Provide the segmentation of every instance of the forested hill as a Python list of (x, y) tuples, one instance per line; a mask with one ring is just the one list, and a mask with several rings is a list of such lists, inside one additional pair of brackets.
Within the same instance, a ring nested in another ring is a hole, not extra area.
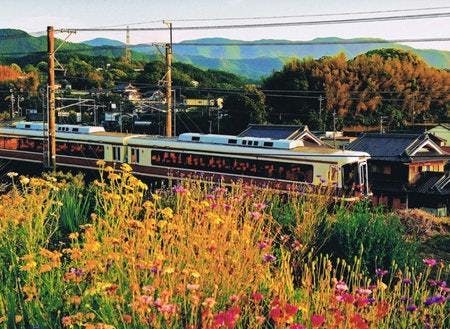
[[(220, 38), (207, 38), (186, 41), (174, 46), (175, 61), (191, 64), (201, 68), (227, 71), (253, 79), (269, 76), (275, 70), (280, 70), (291, 57), (304, 57), (319, 58), (343, 52), (349, 59), (371, 50), (382, 48), (396, 48), (411, 51), (423, 59), (429, 64), (438, 68), (450, 68), (450, 52), (430, 49), (416, 49), (404, 45), (387, 43), (371, 44), (318, 44), (325, 42), (339, 43), (344, 40), (337, 38), (320, 38), (310, 41), (308, 45), (296, 45), (288, 40), (260, 40), (252, 42), (250, 46), (241, 44), (245, 41)], [(34, 37), (22, 30), (0, 29), (0, 59), (7, 57), (1, 54), (14, 54), (9, 56), (16, 58), (23, 56), (29, 57), (37, 51), (45, 53), (46, 49), (46, 36)], [(68, 42), (61, 50), (69, 52), (76, 52), (91, 56), (101, 56), (120, 57), (123, 53), (124, 42), (103, 38), (98, 38), (77, 44)], [(149, 60), (149, 54), (153, 60), (156, 51), (153, 46), (142, 44), (132, 46), (132, 55), (135, 60)], [(351, 39), (343, 41), (366, 41), (370, 39)], [(214, 43), (229, 44), (225, 46), (219, 46), (209, 45)], [(273, 45), (261, 45), (261, 43), (273, 43)]]

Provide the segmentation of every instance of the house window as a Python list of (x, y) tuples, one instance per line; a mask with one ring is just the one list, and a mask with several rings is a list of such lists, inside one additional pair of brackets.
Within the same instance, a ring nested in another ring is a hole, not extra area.
[(386, 164), (383, 168), (383, 174), (387, 175), (391, 175), (392, 171), (392, 170), (391, 166), (387, 165)]
[(380, 172), (379, 171), (379, 167), (376, 165), (372, 165), (371, 168), (371, 172), (376, 173)]

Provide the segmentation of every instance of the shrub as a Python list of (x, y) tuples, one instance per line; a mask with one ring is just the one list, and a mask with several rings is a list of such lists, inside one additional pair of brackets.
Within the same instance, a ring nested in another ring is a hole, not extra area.
[(351, 262), (356, 257), (361, 257), (363, 269), (370, 271), (376, 268), (386, 268), (392, 265), (393, 260), (401, 267), (416, 262), (414, 256), (416, 248), (415, 244), (404, 239), (404, 229), (398, 217), (394, 215), (384, 213), (381, 208), (373, 209), (367, 202), (361, 202), (350, 208), (341, 208), (337, 211), (329, 239), (322, 251), (332, 254), (336, 258), (341, 258)]

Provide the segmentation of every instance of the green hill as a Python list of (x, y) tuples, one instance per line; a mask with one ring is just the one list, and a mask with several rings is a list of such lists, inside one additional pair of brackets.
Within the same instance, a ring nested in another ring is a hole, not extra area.
[[(206, 69), (223, 70), (253, 79), (259, 79), (270, 74), (275, 70), (280, 70), (286, 60), (293, 57), (308, 57), (317, 58), (334, 55), (341, 52), (345, 53), (349, 59), (372, 50), (384, 48), (393, 48), (411, 51), (426, 61), (429, 65), (439, 68), (450, 69), (450, 52), (430, 49), (418, 49), (395, 43), (369, 43), (339, 44), (344, 41), (359, 42), (375, 42), (381, 39), (358, 38), (354, 39), (328, 38), (317, 38), (300, 45), (290, 40), (282, 40), (264, 39), (251, 42), (236, 40), (221, 38), (205, 38), (186, 41), (174, 46), (175, 60), (191, 64)], [(46, 45), (46, 36), (34, 37), (23, 31), (10, 29), (0, 29), (0, 60), (8, 56), (2, 54), (11, 53), (10, 57), (16, 59), (39, 51), (43, 52), (41, 56), (45, 57)], [(105, 38), (98, 38), (80, 43), (67, 43), (60, 52), (76, 52), (91, 56), (99, 56), (118, 57), (123, 55), (124, 42)], [(154, 46), (144, 44), (132, 45), (132, 54), (134, 59), (149, 60), (149, 54), (153, 59), (157, 52)], [(209, 45), (214, 43), (229, 44), (224, 46)], [(265, 45), (272, 42), (274, 45)], [(324, 42), (332, 44), (320, 44)]]

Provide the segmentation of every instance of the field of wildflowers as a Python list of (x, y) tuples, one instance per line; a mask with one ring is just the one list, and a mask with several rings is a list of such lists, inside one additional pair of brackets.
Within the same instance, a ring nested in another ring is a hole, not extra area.
[[(100, 163), (100, 178), (86, 187), (80, 177), (57, 175), (34, 178), (19, 177), (11, 172), (12, 189), (0, 197), (0, 327), (9, 328), (288, 328), (449, 328), (449, 289), (446, 284), (450, 267), (439, 260), (427, 258), (414, 266), (392, 264), (388, 267), (372, 268), (372, 263), (364, 263), (358, 255), (346, 259), (334, 257), (328, 241), (329, 256), (321, 251), (339, 218), (339, 213), (351, 214), (354, 209), (334, 204), (327, 195), (316, 197), (297, 194), (281, 195), (269, 190), (259, 190), (240, 184), (225, 188), (214, 184), (200, 184), (193, 181), (151, 192), (146, 185), (131, 175), (131, 168), (125, 164), (117, 171)], [(350, 236), (352, 231), (348, 229), (343, 236)]]

